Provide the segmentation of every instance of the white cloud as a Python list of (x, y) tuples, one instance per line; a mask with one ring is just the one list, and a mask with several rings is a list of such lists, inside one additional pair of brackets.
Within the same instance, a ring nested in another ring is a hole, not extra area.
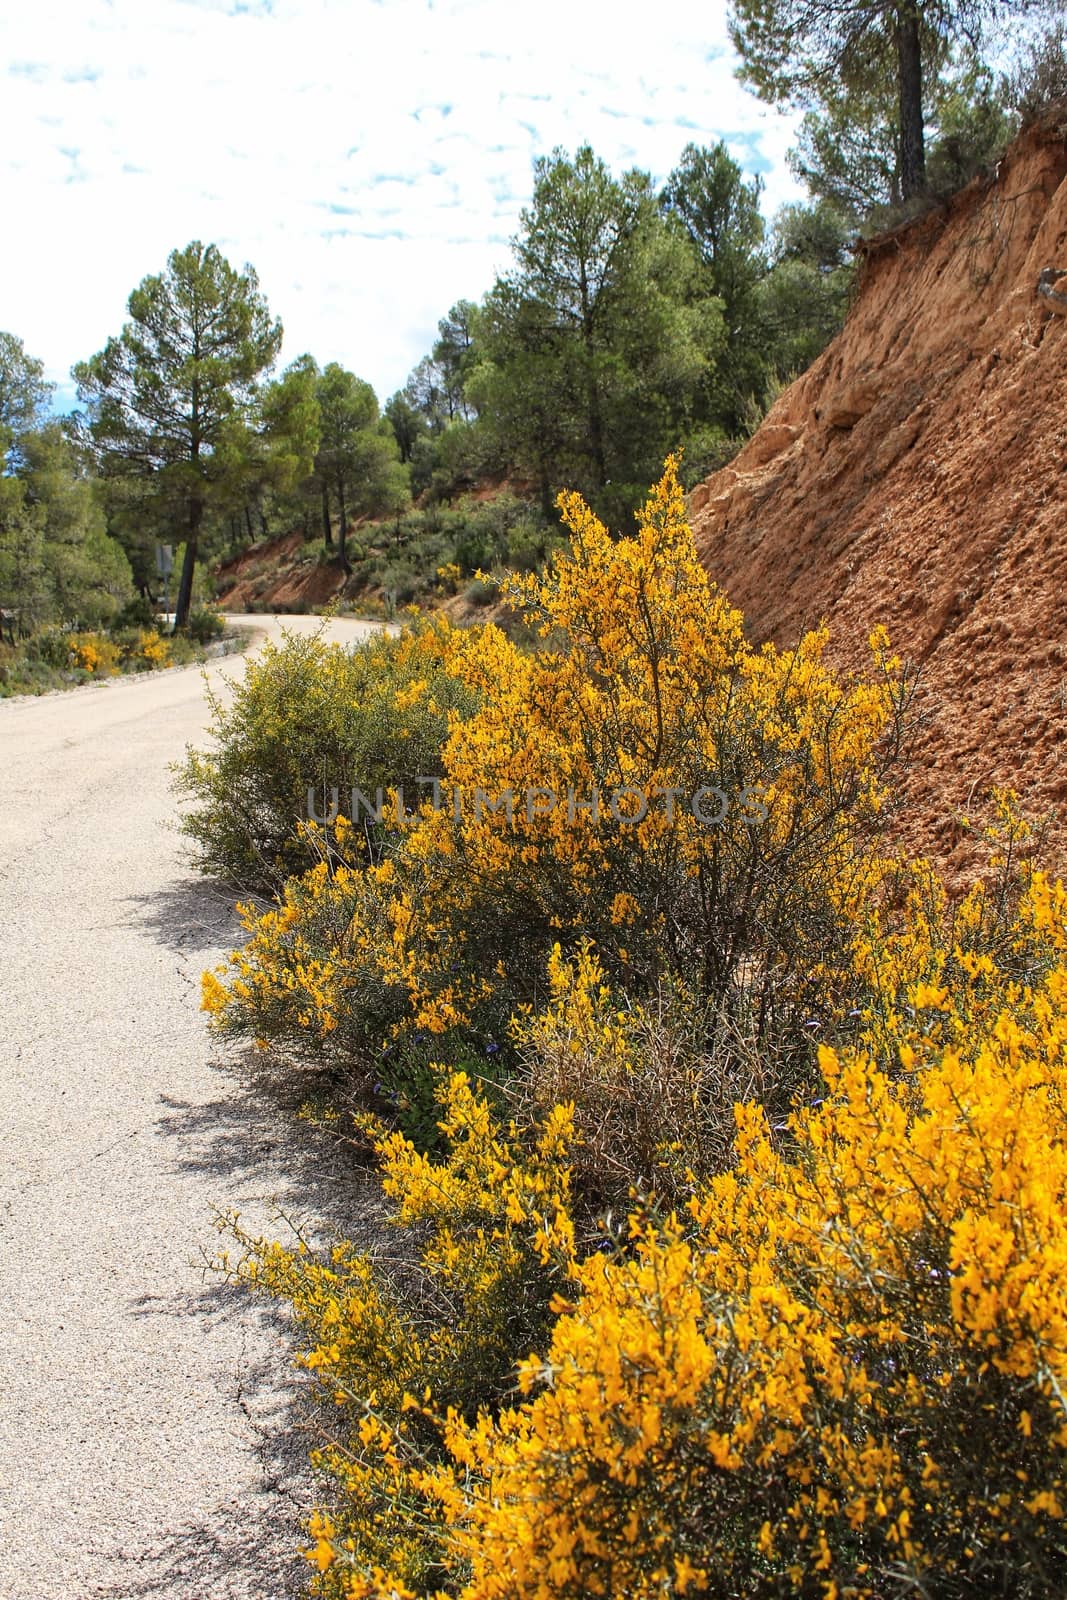
[(633, 164), (665, 177), (686, 142), (725, 138), (746, 170), (764, 172), (768, 210), (797, 193), (783, 161), (792, 125), (737, 87), (724, 10), (686, 0), (654, 17), (613, 0), (541, 0), (536, 12), (492, 0), (36, 0), (34, 7), (9, 8), (0, 73), (0, 183), (10, 240), (0, 256), (0, 325), (17, 333), (59, 381), (121, 325), (129, 292), (145, 274), (161, 270), (171, 249), (197, 237), (216, 242), (236, 265), (251, 261), (286, 331), (285, 360), (309, 349), (320, 361), (340, 359), (388, 396), (432, 341), (437, 320), (461, 295), (477, 299), (508, 260), (507, 242), (530, 195), (533, 157), (586, 141), (617, 171)]

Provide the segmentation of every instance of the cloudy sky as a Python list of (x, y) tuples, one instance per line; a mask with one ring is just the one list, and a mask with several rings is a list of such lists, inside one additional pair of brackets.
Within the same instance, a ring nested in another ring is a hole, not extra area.
[(797, 193), (784, 163), (792, 124), (738, 88), (722, 2), (687, 0), (655, 8), (593, 0), (191, 0), (4, 0), (0, 38), (0, 210), (7, 235), (0, 256), (0, 322), (45, 362), (63, 406), (73, 402), (68, 369), (120, 329), (130, 289), (192, 238), (216, 242), (234, 265), (254, 264), (272, 310), (286, 326), (284, 361), (308, 350), (321, 362), (339, 359), (388, 397), (432, 342), (438, 320), (460, 296), (477, 299), (508, 261), (508, 245), (531, 191), (534, 156), (587, 141), (617, 171), (636, 165), (664, 178), (687, 141), (725, 140), (747, 172), (765, 177), (767, 212)]

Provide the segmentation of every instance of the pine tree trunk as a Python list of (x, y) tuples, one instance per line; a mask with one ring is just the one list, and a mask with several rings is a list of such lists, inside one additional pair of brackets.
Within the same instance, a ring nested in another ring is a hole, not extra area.
[(333, 551), (333, 542), (331, 526), (328, 487), (324, 479), (321, 486), (322, 516), (322, 522), (324, 541), (324, 545), (327, 551)]
[(596, 352), (593, 309), (584, 265), (580, 277), (583, 335), (587, 364), (587, 383), (589, 436), (593, 459), (596, 488), (603, 488), (607, 480), (607, 474), (600, 397), (596, 373)]
[[(198, 542), (205, 507), (200, 491), (195, 489), (189, 499), (186, 543), (175, 613), (174, 634), (185, 628), (191, 606), (193, 581), (198, 551)], [(198, 368), (194, 367), (192, 386), (192, 413), (190, 447), (190, 464), (194, 473), (200, 477), (199, 461), (202, 447), (200, 385), (197, 375)], [(194, 357), (198, 362), (200, 355), (198, 336), (194, 341)]]
[(547, 467), (542, 466), (539, 479), (540, 502), (543, 515), (547, 521), (551, 522), (556, 515), (556, 511), (550, 478)]
[(921, 193), (925, 186), (925, 158), (923, 124), (923, 92), (919, 9), (914, 2), (902, 5), (898, 13), (897, 33), (900, 123), (901, 195), (905, 202)]
[(183, 563), (176, 608), (174, 631), (178, 631), (185, 627), (191, 606), (193, 580), (198, 550), (198, 539), (203, 516), (203, 501), (195, 495), (189, 502), (188, 528)]
[(343, 476), (338, 474), (337, 489), (340, 517), (338, 546), (340, 561), (343, 571), (347, 574), (351, 572), (351, 567), (347, 553), (347, 542), (348, 520), (344, 490), (344, 481)]
[(602, 489), (608, 480), (604, 441), (604, 432), (601, 411), (599, 388), (595, 372), (595, 352), (589, 350), (589, 410), (590, 438), (595, 474), (596, 487)]

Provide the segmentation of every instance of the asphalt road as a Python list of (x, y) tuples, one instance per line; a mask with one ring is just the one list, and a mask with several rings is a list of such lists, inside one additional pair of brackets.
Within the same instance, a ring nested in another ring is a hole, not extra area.
[[(314, 1205), (318, 1156), (279, 1106), (279, 1085), (256, 1080), (212, 1044), (199, 1009), (199, 979), (239, 938), (229, 899), (189, 872), (168, 766), (203, 737), (207, 718), (201, 674), (194, 667), (0, 705), (0, 1415), (0, 1600), (158, 1596), (195, 1600), (279, 1600), (296, 1592), (306, 1565), (293, 1552), (309, 1491), (301, 1441), (294, 1449), (286, 1338), (278, 1322), (203, 1266), (218, 1245), (213, 1215), (237, 1207), (248, 1225), (276, 1234), (274, 1208)], [(316, 618), (239, 618), (273, 634), (321, 626)], [(212, 683), (241, 675), (241, 656), (210, 666)], [(327, 625), (330, 637), (353, 638), (368, 625), (340, 620)]]

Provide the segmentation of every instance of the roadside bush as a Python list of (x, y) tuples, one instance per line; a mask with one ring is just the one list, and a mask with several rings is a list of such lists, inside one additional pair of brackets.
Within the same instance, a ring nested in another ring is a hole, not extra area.
[[(498, 1126), (464, 1074), (439, 1074), (439, 1111), (449, 1153), (435, 1162), (383, 1126), (366, 1123), (382, 1164), (385, 1193), (397, 1202), (395, 1222), (417, 1239), (398, 1272), (387, 1278), (346, 1242), (324, 1259), (246, 1236), (234, 1218), (228, 1230), (244, 1249), (234, 1276), (292, 1306), (307, 1343), (301, 1359), (344, 1424), (342, 1435), (315, 1453), (313, 1463), (345, 1487), (332, 1516), (313, 1519), (325, 1570), (333, 1560), (326, 1534), (358, 1553), (359, 1563), (395, 1576), (406, 1592), (433, 1593), (451, 1567), (447, 1534), (432, 1487), (421, 1480), (421, 1469), (447, 1461), (439, 1419), (419, 1402), (447, 1394), (451, 1408), (474, 1424), (485, 1404), (499, 1405), (513, 1388), (516, 1354), (544, 1344), (552, 1321), (551, 1300), (566, 1285), (575, 1249), (569, 1215), (567, 1154), (571, 1136), (567, 1113), (559, 1109), (526, 1136)], [(323, 1577), (320, 1592), (338, 1598), (372, 1591), (348, 1587), (355, 1561)]]
[(140, 630), (137, 640), (135, 655), (145, 662), (150, 669), (164, 667), (171, 664), (171, 645), (169, 640), (162, 638), (155, 629)]
[(585, 1218), (609, 1211), (624, 1217), (638, 1195), (668, 1209), (689, 1197), (695, 1179), (709, 1177), (730, 1165), (734, 1135), (733, 1105), (740, 1100), (757, 1100), (775, 1121), (786, 1116), (806, 1073), (786, 1073), (778, 1063), (744, 1047), (736, 1034), (723, 1039), (722, 1018), (678, 984), (643, 1002), (607, 982), (593, 946), (584, 943), (567, 962), (557, 945), (549, 956), (547, 992), (538, 1010), (525, 1006), (512, 1019), (509, 1030), (517, 1055), (517, 1070), (507, 1083), (506, 1100), (522, 1122), (535, 1122), (559, 1103), (570, 1107), (576, 1138), (570, 1157), (576, 1203)]
[[(378, 788), (405, 787), (412, 801), (419, 793), (414, 780), (441, 772), (441, 748), (448, 731), (450, 712), (466, 716), (473, 706), (473, 694), (443, 666), (440, 630), (431, 623), (410, 624), (398, 638), (379, 634), (350, 651), (318, 637), (287, 636), (280, 646), (268, 645), (246, 665), (244, 678), (228, 701), (210, 694), (213, 748), (203, 754), (191, 750), (177, 772), (177, 788), (194, 803), (181, 822), (183, 832), (195, 842), (200, 869), (263, 891), (280, 885), (289, 874), (315, 866), (320, 855), (299, 824), (308, 817), (308, 790), (320, 819), (334, 812), (334, 789), (349, 810), (352, 787), (362, 790), (373, 805)], [(386, 829), (368, 825), (349, 843), (358, 859), (377, 860), (387, 841)]]
[[(403, 1000), (412, 1027), (436, 1034), (468, 1026), (496, 1038), (517, 1005), (536, 1000), (554, 943), (567, 955), (590, 938), (609, 981), (642, 998), (673, 982), (722, 1019), (723, 1037), (766, 1046), (786, 1077), (811, 1057), (802, 1022), (842, 1011), (853, 986), (849, 955), (855, 909), (873, 897), (883, 872), (875, 848), (884, 800), (880, 776), (893, 751), (907, 688), (876, 638), (873, 680), (841, 682), (821, 664), (826, 634), (810, 633), (793, 652), (748, 646), (740, 617), (712, 587), (697, 560), (673, 463), (646, 505), (637, 535), (614, 542), (577, 497), (562, 498), (573, 545), (547, 576), (505, 580), (502, 592), (546, 643), (539, 652), (522, 651), (496, 627), (434, 632), (439, 672), (475, 710), (449, 722), (440, 764), (441, 802), (405, 822), (373, 886), (353, 874), (345, 888), (349, 917), (342, 943), (323, 942), (314, 887), (285, 890), (282, 919), (267, 921), (241, 958), (240, 985), (212, 990), (214, 1015), (230, 1029), (303, 1047), (299, 972), (311, 956), (355, 993), (367, 993), (364, 964), (372, 964), (393, 1018)], [(362, 688), (342, 675), (328, 693), (301, 678), (285, 683), (284, 750), (275, 731), (263, 742), (240, 697), (218, 736), (235, 764), (214, 804), (228, 808), (254, 748), (257, 782), (276, 786), (276, 769), (285, 773), (284, 804), (270, 807), (272, 858), (299, 862), (306, 847), (285, 842), (313, 760), (328, 784), (345, 752), (334, 733)], [(395, 709), (393, 680), (382, 686), (383, 715), (410, 726), (421, 708), (442, 735), (439, 683), (420, 666)], [(352, 1060), (374, 1021), (350, 1000), (338, 1013), (329, 1048)], [(220, 760), (205, 780), (191, 767), (194, 782), (215, 784), (227, 769)], [(278, 987), (281, 1003), (264, 1004), (268, 985)], [(318, 892), (333, 898), (338, 889), (324, 878)], [(248, 987), (258, 965), (264, 983)]]
[(60, 671), (69, 670), (71, 665), (72, 635), (67, 631), (56, 628), (49, 628), (36, 633), (15, 648), (29, 662)]
[(120, 609), (114, 618), (111, 629), (113, 634), (141, 628), (155, 628), (158, 621), (155, 609), (151, 601), (142, 594), (137, 594)]
[(90, 676), (101, 677), (115, 675), (119, 670), (121, 651), (118, 645), (103, 635), (91, 633), (75, 633), (68, 636), (70, 663)]
[(5, 697), (26, 694), (41, 694), (62, 686), (58, 671), (38, 659), (30, 658), (17, 647), (2, 645), (0, 649), (0, 696)]
[(221, 638), (225, 629), (225, 620), (216, 608), (208, 606), (201, 606), (191, 611), (186, 624), (186, 632), (191, 639), (203, 646)]
[(117, 651), (122, 671), (135, 673), (161, 669), (177, 664), (174, 647), (177, 641), (169, 637), (163, 638), (155, 627), (148, 628), (140, 627), (116, 631), (110, 639)]
[[(215, 752), (189, 759), (184, 782), (201, 803), (189, 829), (208, 861), (262, 863), (275, 903), (242, 908), (249, 943), (203, 983), (216, 1027), (306, 1059), (339, 1061), (399, 1114), (400, 1128), (356, 1117), (378, 1155), (400, 1242), (374, 1260), (343, 1241), (324, 1257), (242, 1234), (235, 1276), (291, 1305), (331, 1420), (314, 1458), (328, 1489), (309, 1525), (316, 1591), (327, 1600), (536, 1600), (717, 1594), (739, 1600), (885, 1600), (894, 1595), (1045, 1600), (1067, 1566), (1067, 890), (1033, 868), (1008, 796), (999, 798), (990, 875), (954, 903), (925, 864), (884, 860), (879, 839), (909, 686), (876, 632), (871, 679), (839, 679), (824, 666), (821, 630), (787, 651), (749, 646), (740, 619), (699, 568), (672, 462), (629, 539), (613, 541), (576, 496), (561, 499), (572, 543), (550, 572), (505, 585), (540, 645), (524, 652), (497, 629), (418, 625), (352, 654), (296, 639), (251, 665), (231, 707), (215, 706)], [(326, 790), (394, 784), (405, 757), (441, 784), (416, 812), (396, 793), (372, 825), (360, 816), (301, 823), (311, 759)]]
[[(154, 626), (130, 626), (111, 629), (108, 633), (47, 629), (0, 653), (0, 694), (41, 693), (75, 687), (87, 681), (184, 665), (203, 659), (202, 646), (184, 635), (162, 637)], [(129, 608), (129, 614), (137, 615), (137, 608)]]
[[(390, 1278), (344, 1245), (328, 1260), (248, 1240), (239, 1275), (293, 1304), (307, 1341), (303, 1358), (331, 1403), (330, 1443), (315, 1457), (332, 1490), (311, 1524), (317, 1592), (324, 1596), (480, 1600), (715, 1593), (756, 1600), (925, 1593), (952, 1600), (990, 1594), (1033, 1600), (1053, 1594), (1067, 1561), (1067, 890), (1033, 873), (1008, 928), (1003, 962), (957, 938), (953, 985), (904, 982), (895, 1021), (876, 1020), (897, 1042), (891, 1069), (860, 1048), (819, 1051), (823, 1093), (777, 1132), (757, 1104), (736, 1109), (736, 1160), (673, 1215), (637, 1210), (602, 1250), (575, 1224), (569, 1167), (578, 1137), (571, 1108), (561, 1105), (525, 1133), (501, 1126), (464, 1076), (441, 1076), (447, 1159), (432, 1162), (398, 1135), (376, 1134), (386, 1188), (415, 1247), (419, 1270)], [(914, 907), (899, 932), (921, 953), (930, 943)], [(1021, 950), (1034, 981), (1018, 983)]]

